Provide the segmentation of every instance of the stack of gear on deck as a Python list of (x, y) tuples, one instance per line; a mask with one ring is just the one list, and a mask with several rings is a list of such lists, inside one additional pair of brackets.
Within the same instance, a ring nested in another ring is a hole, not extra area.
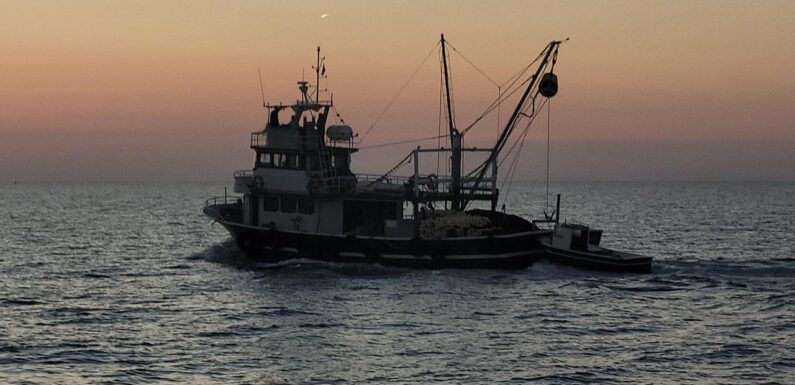
[(452, 211), (435, 211), (428, 214), (427, 218), (423, 220), (420, 226), (420, 236), (425, 239), (438, 239), (452, 237), (481, 236), (493, 233), (496, 229), (492, 224), (491, 220), (483, 216), (469, 214), (464, 212)]

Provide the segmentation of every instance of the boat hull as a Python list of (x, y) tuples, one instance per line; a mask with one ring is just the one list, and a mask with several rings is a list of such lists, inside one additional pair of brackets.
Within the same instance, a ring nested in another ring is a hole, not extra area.
[(516, 269), (525, 268), (531, 265), (543, 256), (543, 250), (539, 240), (550, 232), (546, 230), (538, 230), (512, 234), (477, 237), (449, 238), (436, 240), (409, 238), (369, 237), (348, 235), (318, 234), (277, 230), (259, 227), (248, 226), (226, 221), (219, 221), (230, 233), (242, 251), (251, 257), (268, 262), (274, 262), (297, 258), (335, 262), (376, 263), (389, 266), (430, 269), (452, 268), (469, 269)]
[(552, 247), (547, 237), (541, 241), (543, 247), (545, 258), (552, 262), (582, 268), (606, 271), (621, 272), (646, 273), (650, 273), (653, 259), (649, 257), (642, 256), (605, 249), (611, 254), (596, 253)]

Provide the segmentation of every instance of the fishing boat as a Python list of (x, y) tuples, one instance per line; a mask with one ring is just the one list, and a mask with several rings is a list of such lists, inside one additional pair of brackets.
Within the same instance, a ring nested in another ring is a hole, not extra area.
[[(318, 47), (314, 86), (305, 80), (297, 82), (301, 98), (289, 105), (263, 103), (269, 114), (264, 128), (250, 134), (250, 147), (255, 154), (253, 168), (234, 172), (234, 192), (242, 195), (209, 198), (205, 203), (204, 213), (227, 229), (241, 250), (252, 257), (270, 261), (298, 258), (338, 262), (361, 262), (417, 268), (520, 268), (529, 266), (544, 255), (543, 241), (552, 235), (552, 229), (539, 227), (538, 223), (551, 221), (550, 217), (536, 222), (497, 209), (500, 193), (497, 181), (501, 153), (521, 122), (528, 124), (534, 119), (539, 103), (556, 95), (559, 86), (554, 70), (561, 41), (553, 41), (546, 45), (534, 62), (516, 77), (514, 90), (521, 96), (494, 145), (487, 148), (464, 147), (463, 137), (472, 125), (460, 131), (455, 122), (451, 100), (448, 45), (443, 34), (439, 43), (443, 77), (447, 133), (443, 136), (449, 147), (415, 148), (396, 166), (381, 175), (356, 174), (351, 169), (352, 157), (359, 149), (353, 129), (341, 119), (332, 125), (330, 117), (334, 108), (333, 98), (321, 100), (320, 78), (325, 75), (325, 63)], [(449, 159), (449, 168), (443, 172), (424, 172), (420, 161), (429, 154)], [(471, 169), (465, 170), (462, 166), (465, 155), (479, 159)], [(395, 170), (408, 164), (414, 165), (410, 175), (396, 175)], [(283, 111), (289, 112), (289, 119), (282, 120)], [(504, 101), (501, 96), (490, 109)]]
[(603, 231), (584, 224), (565, 222), (561, 223), (559, 219), (560, 211), (560, 195), (558, 194), (553, 232), (542, 237), (541, 242), (544, 249), (544, 256), (550, 262), (597, 270), (620, 272), (651, 273), (653, 258), (623, 251), (619, 251), (600, 246)]

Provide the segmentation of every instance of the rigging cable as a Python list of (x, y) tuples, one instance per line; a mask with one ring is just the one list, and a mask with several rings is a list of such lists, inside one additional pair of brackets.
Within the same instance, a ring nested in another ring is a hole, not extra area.
[[(507, 174), (500, 187), (501, 191), (507, 183), (508, 187), (504, 196), (504, 200), (509, 196), (512, 184), (516, 171), (518, 168), (518, 160), (522, 151), (525, 140), (529, 132), (529, 130), (537, 115), (533, 115), (523, 131), (511, 147), (506, 155), (499, 164), (498, 167), (506, 160), (517, 144), (519, 144), (519, 148), (512, 161)], [(539, 109), (543, 109), (544, 105), (548, 103), (550, 99), (546, 97), (542, 102)], [(548, 162), (547, 164), (547, 170), (548, 168)]]
[(338, 119), (341, 124), (345, 124), (345, 122), (341, 115), (335, 106), (331, 106), (331, 109), (334, 111), (335, 115), (335, 122)]
[(360, 141), (356, 144), (361, 144), (384, 115), (387, 111), (394, 103), (400, 95), (417, 74), (424, 65), (440, 43), (438, 41), (426, 56), (421, 63), (415, 70), (409, 78), (401, 87), (398, 91), (393, 97), (384, 109), (376, 118), (367, 130)]
[[(550, 129), (551, 103), (547, 103), (547, 139), (546, 170), (546, 201), (545, 212), (549, 207), (549, 178), (550, 156)], [(546, 100), (549, 101), (549, 99)]]
[[(465, 134), (486, 116), (492, 112), (498, 106), (517, 91), (521, 89), (523, 85), (530, 81), (532, 77), (527, 79), (517, 86), (516, 83), (522, 76), (526, 72), (531, 69), (534, 64), (543, 56), (545, 50), (542, 50), (537, 57), (526, 66), (508, 79), (500, 85), (500, 89), (508, 83), (506, 94), (501, 93), (502, 97), (498, 97), (498, 99), (494, 101), (468, 126), (461, 133)], [(515, 85), (515, 89), (511, 90)]]
[[(484, 77), (498, 88), (498, 96), (497, 101), (501, 100), (502, 93), (501, 89), (503, 85), (518, 75), (515, 75), (503, 84), (499, 84), (487, 74), (479, 67), (461, 52), (452, 45), (448, 40), (447, 45), (451, 47), (455, 53), (456, 53), (469, 64)], [(497, 127), (499, 131), (500, 119), (500, 107), (501, 103), (497, 103)], [(464, 132), (468, 131), (468, 130), (472, 125), (469, 126)], [(486, 115), (492, 111), (490, 110)], [(526, 69), (521, 72), (527, 71)]]
[(365, 188), (368, 188), (375, 184), (379, 182), (390, 175), (392, 173), (408, 162), (409, 164), (411, 161), (411, 157), (413, 156), (413, 152), (411, 153), (410, 153), (391, 169), (381, 176), (372, 182), (368, 184)]
[(494, 85), (499, 87), (499, 84), (498, 84), (481, 69), (477, 66), (459, 51), (451, 44), (447, 40), (446, 43), (449, 46), (457, 53), (468, 63), (479, 72), (488, 80)]
[[(522, 117), (526, 117), (530, 119), (527, 125), (531, 125), (534, 121), (537, 115), (536, 114), (535, 101), (537, 94), (531, 100), (530, 104), (523, 110), (526, 111), (532, 107), (532, 111), (529, 115), (525, 112), (521, 112), (520, 115)], [(498, 167), (501, 167), (502, 165), (507, 159), (518, 144), (518, 136), (517, 140), (513, 142), (513, 143), (505, 155), (501, 159), (495, 159), (495, 162), (498, 162)], [(486, 165), (487, 160), (482, 164), (470, 172), (466, 177), (471, 177), (478, 173), (479, 173), (480, 169)], [(542, 109), (547, 100), (546, 98), (545, 100), (541, 102), (539, 109)], [(526, 129), (527, 130), (527, 126), (522, 132), (523, 134)], [(514, 125), (518, 124), (518, 118), (517, 121)]]
[[(529, 131), (530, 124), (529, 122), (526, 128), (520, 137), (521, 139), (521, 143), (517, 152), (513, 160), (508, 172), (509, 177), (506, 178), (508, 183), (508, 187), (504, 196), (504, 201), (508, 199), (512, 185), (513, 180), (516, 172), (519, 158), (525, 142), (525, 139)], [(505, 180), (501, 188), (505, 185)]]
[[(501, 167), (502, 165), (508, 158), (519, 143), (518, 136), (517, 139), (512, 145), (507, 152), (498, 163), (498, 167)], [(529, 115), (530, 119), (525, 128), (520, 136), (524, 134), (524, 133), (534, 121), (537, 115), (533, 114), (534, 115)], [(544, 100), (539, 108), (542, 108), (546, 102), (546, 100)], [(472, 175), (478, 170), (473, 170), (468, 176)]]
[[(536, 91), (529, 104), (526, 100), (523, 105), (516, 107), (519, 115), (508, 127), (507, 125), (505, 129), (501, 134), (501, 139), (499, 139), (493, 151), (499, 153), (504, 146), (505, 142), (499, 143), (502, 140), (506, 141), (512, 134), (517, 124), (519, 117), (524, 116), (529, 118), (533, 118), (536, 116), (535, 101), (539, 92), (536, 84), (535, 86)], [(482, 163), (482, 164), (473, 170), (468, 176), (479, 174), (479, 181), (482, 177), (485, 169), (490, 162), (497, 160), (490, 157)], [(548, 62), (541, 65), (537, 71), (537, 74), (545, 70), (549, 63)], [(533, 75), (525, 80), (522, 84), (523, 85), (534, 80), (537, 75)], [(532, 107), (532, 111), (529, 116), (525, 111)], [(519, 90), (522, 87), (517, 87), (511, 94)], [(547, 46), (543, 52), (547, 52), (550, 46)], [(472, 128), (471, 126), (466, 129)]]
[[(513, 184), (513, 179), (516, 174), (516, 172), (518, 161), (524, 147), (525, 139), (537, 115), (530, 115), (530, 120), (511, 146), (503, 158), (499, 162), (498, 167), (502, 167), (502, 165), (508, 158), (516, 147), (519, 144), (519, 148), (514, 157), (502, 182), (500, 185), (500, 190), (504, 190), (503, 189), (507, 183), (508, 187), (503, 197), (503, 201), (506, 200), (511, 192), (511, 187)], [(546, 97), (541, 103), (539, 109), (544, 108), (544, 105), (550, 100)]]
[(380, 148), (397, 145), (424, 141), (443, 138), (449, 137), (449, 134), (444, 134), (442, 135), (434, 136), (416, 139), (405, 140), (393, 142), (390, 142), (361, 147), (358, 147), (358, 150), (365, 150), (369, 149)]
[(260, 88), (262, 101), (263, 107), (266, 107), (266, 104), (264, 94), (264, 90), (261, 73), (261, 69), (259, 67), (258, 69), (259, 82)]

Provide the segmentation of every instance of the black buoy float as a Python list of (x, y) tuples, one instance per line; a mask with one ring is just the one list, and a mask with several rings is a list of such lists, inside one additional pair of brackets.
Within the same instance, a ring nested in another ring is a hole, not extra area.
[(539, 91), (544, 97), (550, 98), (556, 95), (558, 91), (558, 85), (557, 76), (553, 73), (550, 72), (543, 75), (539, 84)]

